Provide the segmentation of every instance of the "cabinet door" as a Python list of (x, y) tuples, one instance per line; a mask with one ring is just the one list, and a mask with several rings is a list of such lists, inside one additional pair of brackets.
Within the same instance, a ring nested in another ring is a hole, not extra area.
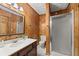
[(28, 56), (37, 56), (36, 51), (35, 47), (34, 49), (33, 47), (32, 52), (31, 50), (28, 54)]
[(8, 23), (9, 17), (8, 17), (1, 15), (0, 16), (0, 35), (7, 35), (8, 33)]

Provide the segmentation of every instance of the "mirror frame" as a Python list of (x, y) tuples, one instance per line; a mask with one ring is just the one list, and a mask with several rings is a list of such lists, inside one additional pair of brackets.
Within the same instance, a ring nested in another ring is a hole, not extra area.
[[(23, 33), (16, 33), (14, 34), (9, 32), (8, 36), (9, 35), (20, 35), (25, 33), (25, 16), (21, 14), (23, 16), (21, 16), (23, 19)], [(11, 12), (11, 14), (12, 14), (12, 13)], [(15, 14), (14, 13), (14, 15), (15, 15)], [(16, 16), (17, 16), (17, 15), (16, 14)], [(10, 29), (11, 29), (11, 28), (10, 27)]]
[[(0, 36), (9, 36), (9, 35), (20, 35), (25, 33), (25, 16), (23, 14), (17, 13), (20, 14), (20, 15), (16, 15), (15, 13), (14, 15), (19, 16), (23, 18), (23, 33), (15, 33), (15, 34), (11, 34), (10, 31), (11, 28), (9, 28), (8, 33), (7, 34), (0, 34)], [(9, 22), (11, 17), (5, 16), (5, 15), (2, 15), (2, 16), (4, 16), (9, 18)], [(6, 12), (12, 14), (14, 13)], [(10, 26), (7, 26), (10, 27)], [(1, 15), (1, 14), (0, 14)], [(21, 16), (20, 15), (21, 15)], [(10, 24), (9, 25), (10, 25)]]

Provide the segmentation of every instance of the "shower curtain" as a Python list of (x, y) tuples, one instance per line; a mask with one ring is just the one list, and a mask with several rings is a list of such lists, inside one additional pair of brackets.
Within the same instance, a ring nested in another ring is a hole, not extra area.
[(72, 55), (72, 13), (69, 13), (65, 14), (56, 16), (52, 16), (52, 18), (50, 20), (50, 30), (51, 34), (49, 35), (51, 35), (51, 39), (52, 51), (53, 51), (63, 54), (68, 55)]

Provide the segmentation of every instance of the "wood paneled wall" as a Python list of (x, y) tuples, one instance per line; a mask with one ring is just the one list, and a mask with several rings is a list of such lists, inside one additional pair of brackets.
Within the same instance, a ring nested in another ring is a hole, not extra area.
[(72, 10), (74, 14), (73, 18), (74, 16), (74, 32), (73, 30), (74, 34), (74, 54), (75, 56), (79, 56), (79, 4), (77, 3), (74, 3), (70, 4), (70, 10)]
[(8, 40), (15, 39), (20, 35), (12, 35), (8, 36), (0, 36), (0, 40)]
[(39, 31), (40, 35), (45, 35), (46, 25), (45, 21), (46, 23), (45, 16), (46, 15), (40, 15), (39, 27)]
[(25, 34), (32, 38), (34, 38), (38, 39), (39, 37), (39, 14), (28, 4), (26, 3), (22, 5), (25, 15)]
[(46, 55), (50, 55), (50, 4), (49, 3), (45, 3), (45, 12), (46, 10), (45, 19), (46, 20), (45, 22), (46, 24), (45, 23), (46, 28), (45, 32), (46, 36)]
[(49, 24), (50, 18), (50, 5), (51, 4), (47, 3), (45, 5), (46, 14), (40, 15), (39, 28), (40, 28), (39, 32), (40, 30), (40, 35), (45, 35), (46, 37), (46, 55), (50, 55), (50, 22)]

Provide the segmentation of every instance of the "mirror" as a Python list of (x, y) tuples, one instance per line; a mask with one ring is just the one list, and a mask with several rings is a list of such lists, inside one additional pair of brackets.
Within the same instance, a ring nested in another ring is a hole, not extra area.
[(12, 14), (12, 16), (10, 20), (10, 27), (9, 25), (10, 29), (10, 34), (20, 34), (24, 33), (24, 23), (23, 16), (19, 16)]
[(6, 35), (19, 34), (23, 34), (24, 32), (24, 16), (22, 15), (18, 15), (7, 12), (3, 10), (0, 10), (1, 14), (0, 12), (0, 35)]
[(8, 23), (9, 17), (1, 15), (0, 16), (0, 35), (7, 35), (8, 33), (8, 29), (7, 26), (8, 28)]
[(19, 16), (17, 21), (16, 28), (16, 33), (23, 33), (24, 31), (24, 22), (23, 17), (20, 16), (20, 18)]

